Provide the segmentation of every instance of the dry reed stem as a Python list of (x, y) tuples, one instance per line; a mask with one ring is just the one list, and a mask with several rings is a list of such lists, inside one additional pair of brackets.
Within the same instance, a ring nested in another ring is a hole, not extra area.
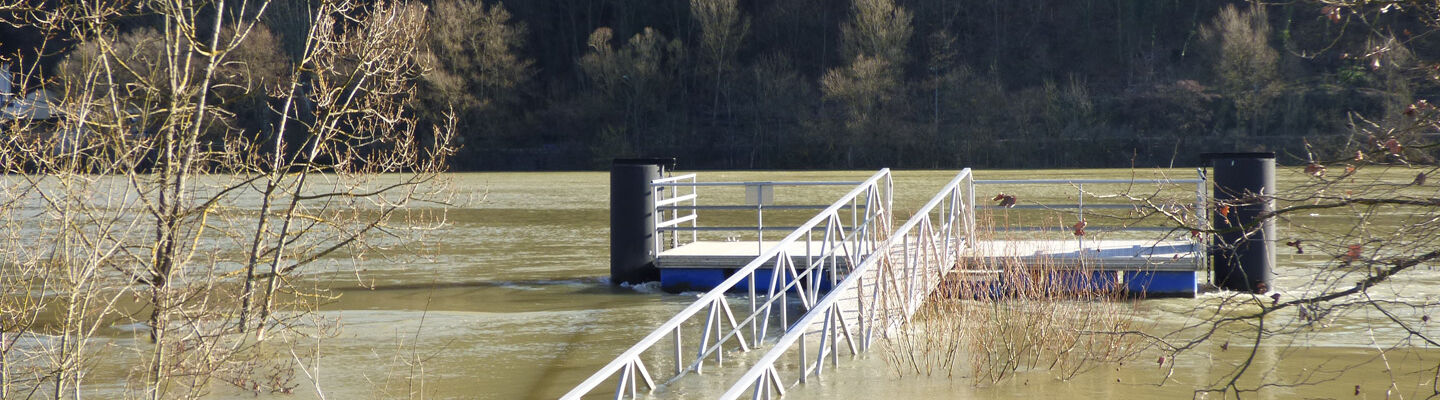
[[(1139, 351), (1138, 337), (1104, 333), (1134, 331), (1138, 323), (1113, 272), (1101, 272), (1090, 262), (1082, 259), (1081, 265), (1064, 265), (1055, 258), (1038, 257), (1025, 261), (1012, 257), (991, 257), (972, 249), (964, 251), (955, 269), (901, 332), (886, 341), (886, 360), (898, 376), (913, 374), (923, 376), (964, 374), (963, 363), (968, 362), (968, 375), (976, 384), (996, 383), (1024, 371), (1045, 369), (1058, 379), (1068, 379), (1105, 363), (1122, 362)], [(1016, 240), (1013, 234), (994, 230), (993, 214), (979, 216), (976, 235), (981, 240)], [(1009, 255), (1017, 252), (1013, 246), (998, 251)], [(1046, 231), (1028, 236), (1045, 236)]]

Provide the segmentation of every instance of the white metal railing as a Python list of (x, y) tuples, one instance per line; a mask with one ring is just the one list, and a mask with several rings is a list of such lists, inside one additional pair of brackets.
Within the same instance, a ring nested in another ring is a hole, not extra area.
[[(654, 249), (657, 254), (668, 247), (673, 248), (680, 246), (680, 234), (675, 228), (687, 222), (693, 228), (698, 226), (698, 214), (694, 207), (698, 206), (698, 186), (689, 186), (691, 192), (687, 194), (680, 194), (673, 192), (681, 189), (679, 184), (688, 183), (696, 183), (697, 174), (692, 173), (683, 175), (657, 179), (650, 182), (652, 204), (651, 209), (655, 216), (654, 239)], [(689, 214), (681, 215), (681, 205), (686, 202), (692, 207)], [(690, 237), (691, 243), (698, 240), (698, 229), (692, 229)], [(666, 242), (664, 232), (670, 232), (670, 241)], [(667, 218), (666, 211), (670, 212)]]
[[(566, 394), (561, 399), (580, 399), (618, 375), (613, 398), (636, 397), (642, 384), (652, 392), (657, 386), (645, 359), (660, 360), (673, 356), (674, 374), (670, 382), (692, 371), (702, 373), (707, 360), (713, 356), (716, 364), (723, 362), (726, 343), (745, 351), (762, 343), (772, 325), (782, 328), (790, 326), (789, 305), (791, 296), (798, 298), (802, 310), (811, 310), (820, 301), (821, 287), (839, 284), (838, 276), (844, 272), (838, 266), (842, 256), (849, 266), (858, 265), (872, 253), (890, 230), (892, 182), (889, 169), (882, 169), (827, 207), (691, 304), (654, 330)], [(749, 312), (737, 318), (726, 293), (742, 283), (747, 281)], [(700, 340), (692, 342), (694, 352), (687, 352), (682, 336), (686, 323), (696, 319), (703, 311), (705, 315), (699, 332)], [(678, 186), (688, 179), (692, 188), (701, 185), (693, 182), (694, 176), (676, 176), (659, 184)], [(757, 272), (763, 268), (769, 268), (770, 278), (767, 287), (757, 289)], [(848, 227), (840, 214), (848, 207), (854, 216), (863, 202), (864, 217), (855, 216)], [(805, 243), (803, 263), (796, 263), (790, 245)], [(683, 216), (673, 216), (668, 219), (656, 218), (668, 226), (678, 225)], [(657, 345), (668, 338), (674, 344), (661, 350)], [(812, 254), (815, 243), (820, 243), (820, 253)], [(823, 231), (822, 239), (816, 242), (816, 230)], [(657, 200), (659, 202), (684, 197), (680, 195)], [(674, 350), (669, 354), (658, 354), (665, 350)]]
[[(735, 399), (750, 391), (753, 399), (768, 399), (777, 394), (784, 396), (786, 387), (805, 382), (810, 375), (822, 376), (827, 359), (833, 367), (839, 365), (841, 344), (853, 355), (868, 350), (877, 332), (886, 336), (909, 319), (958, 261), (960, 249), (974, 237), (974, 182), (970, 169), (964, 169), (860, 264), (826, 296), (814, 305), (732, 386), (719, 398)], [(775, 364), (792, 353), (798, 358), (798, 371), (783, 371)], [(797, 374), (794, 380), (786, 381), (785, 373)], [(814, 352), (810, 350), (810, 342), (818, 342)]]
[[(1164, 185), (1177, 184), (1195, 184), (1195, 202), (1186, 208), (1196, 220), (1196, 230), (1203, 231), (1208, 228), (1207, 207), (1208, 202), (1207, 179), (1204, 168), (1197, 168), (1197, 179), (1042, 179), (1020, 180), (973, 180), (973, 185), (1070, 185), (1077, 190), (1077, 202), (1073, 204), (1039, 204), (1013, 205), (1004, 207), (979, 205), (977, 209), (991, 209), (1000, 208), (1053, 210), (1062, 209), (1075, 209), (1077, 221), (1085, 221), (1085, 209), (1134, 209), (1139, 206), (1132, 204), (1085, 204), (1085, 185), (1144, 184)], [(1095, 231), (1172, 231), (1176, 229), (1172, 227), (1150, 227), (1124, 225), (1120, 226), (1089, 226), (1085, 229)], [(1190, 235), (1190, 239), (1193, 243), (1192, 248), (1195, 253), (1196, 270), (1203, 270), (1208, 253), (1201, 235)], [(995, 228), (999, 230), (1052, 230), (1056, 227), (1017, 227)], [(1076, 235), (1076, 239), (1083, 249), (1085, 241), (1085, 235)]]
[[(698, 232), (705, 231), (755, 232), (757, 251), (764, 251), (765, 230), (793, 232), (797, 226), (765, 225), (765, 210), (823, 210), (829, 205), (780, 205), (766, 204), (762, 193), (771, 192), (777, 187), (822, 186), (855, 186), (863, 183), (859, 181), (758, 181), (736, 182), (699, 182), (697, 174), (684, 175), (652, 180), (651, 185), (653, 203), (652, 208), (655, 216), (655, 248), (657, 253), (682, 246), (686, 235), (691, 243), (699, 240)], [(698, 187), (745, 187), (748, 193), (753, 190), (759, 197), (749, 204), (699, 204)], [(755, 226), (699, 226), (699, 210), (754, 210)], [(850, 206), (852, 227), (858, 220), (860, 204), (852, 202)]]

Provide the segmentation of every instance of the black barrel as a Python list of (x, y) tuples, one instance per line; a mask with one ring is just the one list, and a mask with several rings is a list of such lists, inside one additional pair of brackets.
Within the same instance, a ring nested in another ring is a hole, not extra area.
[(1212, 249), (1212, 258), (1215, 284), (1222, 289), (1262, 293), (1273, 289), (1276, 231), (1274, 218), (1260, 218), (1262, 214), (1275, 210), (1275, 155), (1271, 152), (1257, 153), (1212, 153), (1203, 155), (1212, 163), (1214, 186), (1212, 216), (1217, 233)]
[(659, 280), (659, 272), (654, 263), (656, 255), (655, 242), (655, 219), (650, 181), (661, 178), (664, 166), (675, 164), (673, 159), (654, 158), (614, 159), (610, 177), (611, 284), (639, 283)]

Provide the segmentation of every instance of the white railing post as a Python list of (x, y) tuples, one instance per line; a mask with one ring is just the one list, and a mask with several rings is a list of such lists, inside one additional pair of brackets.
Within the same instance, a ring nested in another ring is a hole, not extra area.
[(973, 171), (967, 175), (967, 212), (968, 216), (967, 233), (970, 242), (975, 242), (975, 230), (977, 226), (977, 205), (975, 197), (975, 180), (973, 175)]
[[(763, 215), (764, 209), (763, 200), (761, 201), (757, 201), (756, 207), (757, 219), (757, 225), (756, 229), (757, 233), (757, 253), (765, 251), (763, 242), (764, 238), (764, 222)], [(763, 189), (759, 189), (758, 192), (763, 193)]]
[[(1077, 226), (1085, 221), (1084, 208), (1084, 184), (1082, 183), (1077, 185), (1078, 213), (1079, 220), (1076, 222)], [(1084, 251), (1085, 238), (1082, 230), (1077, 230), (1076, 234), (1079, 244), (1079, 250), (1083, 259)]]
[(664, 233), (659, 230), (660, 224), (664, 219), (664, 214), (657, 209), (661, 200), (659, 197), (663, 195), (663, 187), (656, 186), (652, 183), (651, 187), (650, 206), (651, 214), (655, 216), (652, 220), (651, 232), (655, 233), (653, 235), (655, 256), (664, 250), (663, 246), (664, 242), (663, 238)]
[[(692, 215), (697, 216), (691, 222), (692, 243), (698, 242), (698, 229), (693, 229), (698, 227), (698, 203), (698, 185), (691, 185), (692, 193), (691, 203), (692, 211)], [(692, 174), (690, 181), (692, 184), (696, 182), (696, 176)]]
[(1198, 178), (1196, 184), (1196, 201), (1193, 210), (1196, 217), (1196, 230), (1200, 233), (1192, 236), (1191, 240), (1194, 244), (1196, 253), (1196, 267), (1197, 271), (1204, 269), (1209, 255), (1208, 253), (1209, 249), (1205, 240), (1205, 233), (1209, 228), (1208, 213), (1207, 178), (1204, 167), (1196, 168)]

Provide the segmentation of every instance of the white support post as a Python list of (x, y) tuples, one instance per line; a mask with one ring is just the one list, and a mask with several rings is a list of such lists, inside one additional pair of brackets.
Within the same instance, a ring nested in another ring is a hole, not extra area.
[(1196, 254), (1196, 271), (1203, 270), (1206, 264), (1208, 256), (1208, 248), (1206, 244), (1204, 232), (1209, 229), (1207, 196), (1206, 186), (1207, 180), (1204, 167), (1196, 168), (1199, 182), (1196, 183), (1196, 203), (1193, 211), (1196, 217), (1196, 230), (1201, 233), (1191, 238), (1194, 243)]
[[(1077, 184), (1078, 190), (1077, 189), (1078, 200), (1078, 213), (1079, 219), (1076, 224), (1078, 224), (1085, 221), (1084, 210), (1084, 184)], [(1079, 248), (1081, 260), (1084, 260), (1085, 244), (1085, 240), (1082, 229), (1076, 236), (1079, 243)]]
[(681, 328), (680, 326), (675, 327), (673, 335), (675, 347), (674, 348), (675, 372), (677, 376), (684, 372), (685, 365), (683, 361), (683, 346)]

